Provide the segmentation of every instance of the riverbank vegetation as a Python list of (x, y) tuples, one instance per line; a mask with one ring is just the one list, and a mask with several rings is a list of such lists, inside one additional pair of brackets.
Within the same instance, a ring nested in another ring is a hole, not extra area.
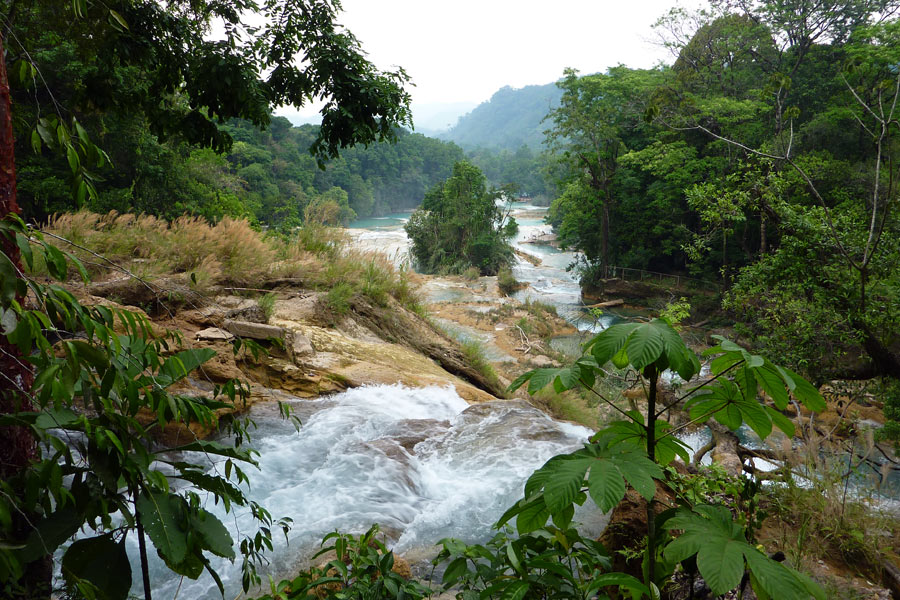
[(813, 7), (798, 3), (723, 2), (697, 14), (675, 9), (656, 25), (676, 57), (673, 66), (642, 71), (618, 66), (603, 73), (582, 75), (570, 70), (558, 84), (563, 92), (559, 107), (549, 114), (548, 140), (561, 168), (560, 193), (548, 213), (562, 243), (583, 253), (580, 267), (583, 287), (602, 290), (613, 265), (720, 281), (724, 304), (743, 339), (821, 383), (830, 378), (900, 377), (900, 263), (898, 201), (898, 96), (897, 51), (900, 32), (895, 3), (855, 3)]
[[(345, 314), (350, 299), (358, 294), (381, 306), (386, 305), (388, 295), (410, 310), (422, 311), (407, 270), (395, 268), (383, 255), (364, 253), (350, 248), (340, 230), (312, 223), (291, 234), (263, 233), (253, 228), (247, 220), (224, 219), (213, 225), (199, 217), (181, 217), (171, 222), (147, 215), (109, 213), (105, 215), (82, 211), (53, 217), (43, 232), (56, 240), (58, 245), (80, 260), (88, 274), (102, 287), (112, 274), (114, 280), (124, 274), (136, 277), (122, 279), (117, 298), (131, 304), (144, 305), (133, 300), (159, 296), (158, 301), (176, 305), (188, 301), (191, 295), (208, 296), (236, 286), (264, 294), (267, 287), (289, 283), (328, 293), (329, 304), (337, 314)], [(47, 275), (49, 266), (39, 258), (31, 271), (34, 275)], [(155, 307), (147, 305), (148, 312), (155, 312)]]
[(484, 174), (471, 163), (461, 161), (454, 165), (451, 177), (432, 188), (425, 196), (421, 207), (413, 213), (404, 228), (412, 244), (410, 252), (419, 267), (426, 273), (462, 273), (473, 267), (483, 275), (494, 275), (503, 267), (510, 267), (514, 254), (508, 240), (517, 232), (516, 220), (510, 216), (510, 208), (497, 202), (508, 198), (510, 193), (495, 189), (487, 190)]

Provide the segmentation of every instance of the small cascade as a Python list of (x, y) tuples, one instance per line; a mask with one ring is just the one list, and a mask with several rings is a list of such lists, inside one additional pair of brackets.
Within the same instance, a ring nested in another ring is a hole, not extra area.
[[(272, 406), (254, 407), (250, 415), (260, 427), (254, 432), (254, 446), (259, 452), (260, 469), (247, 468), (252, 483), (250, 497), (268, 509), (274, 517), (290, 517), (295, 522), (287, 543), (278, 537), (270, 571), (274, 578), (290, 575), (317, 549), (322, 536), (334, 530), (361, 532), (378, 522), (395, 550), (402, 553), (429, 547), (441, 538), (451, 536), (471, 542), (488, 540), (492, 535), (492, 525), (507, 507), (521, 496), (526, 478), (552, 456), (578, 448), (591, 433), (588, 429), (556, 421), (524, 402), (500, 401), (469, 406), (451, 387), (413, 389), (397, 385), (364, 387), (316, 400), (289, 399), (292, 409), (304, 422), (299, 431), (280, 419)], [(153, 556), (152, 578), (155, 596), (172, 598), (180, 585), (179, 598), (219, 598), (215, 584), (206, 574), (197, 581), (179, 581)], [(246, 535), (254, 531), (249, 514), (227, 515), (210, 500), (207, 509), (217, 513), (237, 541), (239, 531)], [(217, 558), (213, 563), (226, 586), (226, 597), (234, 597), (240, 589), (240, 566)], [(136, 543), (131, 556), (138, 571)]]

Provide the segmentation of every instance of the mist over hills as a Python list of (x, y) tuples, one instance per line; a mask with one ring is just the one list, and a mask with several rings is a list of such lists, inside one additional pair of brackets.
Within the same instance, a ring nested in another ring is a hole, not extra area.
[[(459, 102), (418, 103), (412, 103), (411, 108), (413, 115), (414, 131), (430, 137), (437, 137), (441, 134), (447, 132), (462, 117), (477, 106), (477, 102), (461, 101)], [(289, 107), (282, 107), (275, 111), (276, 115), (285, 117), (296, 127), (306, 124), (320, 125), (322, 116), (317, 112), (311, 113), (307, 112), (303, 113)]]
[(558, 105), (563, 92), (554, 83), (542, 85), (532, 85), (517, 89), (506, 86), (494, 93), (490, 100), (479, 105), (469, 113), (461, 117), (457, 123), (448, 131), (439, 135), (441, 139), (453, 141), (465, 149), (482, 148), (515, 150), (525, 145), (534, 150), (540, 149), (544, 140), (543, 132), (548, 126), (543, 120), (549, 111)]

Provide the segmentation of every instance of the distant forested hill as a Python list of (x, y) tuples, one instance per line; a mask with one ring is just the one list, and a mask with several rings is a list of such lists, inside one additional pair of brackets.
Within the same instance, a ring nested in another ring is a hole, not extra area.
[(543, 132), (547, 127), (542, 121), (549, 111), (557, 106), (563, 92), (553, 83), (544, 85), (535, 85), (517, 89), (503, 87), (494, 94), (489, 101), (481, 104), (460, 119), (456, 125), (440, 137), (454, 142), (466, 149), (481, 147), (495, 149), (517, 150), (524, 144), (533, 149), (539, 149), (545, 140)]

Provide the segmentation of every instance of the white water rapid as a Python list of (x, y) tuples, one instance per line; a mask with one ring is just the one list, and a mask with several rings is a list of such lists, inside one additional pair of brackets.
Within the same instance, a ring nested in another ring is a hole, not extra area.
[[(316, 550), (322, 535), (335, 530), (361, 532), (378, 522), (394, 549), (402, 553), (431, 545), (448, 535), (471, 542), (488, 540), (492, 534), (491, 524), (522, 494), (525, 479), (551, 456), (578, 448), (592, 432), (584, 428), (555, 421), (523, 402), (494, 402), (470, 406), (450, 387), (412, 389), (396, 385), (363, 387), (332, 396), (311, 400), (284, 397), (303, 423), (299, 431), (279, 418), (273, 406), (255, 406), (250, 414), (259, 426), (252, 443), (259, 452), (259, 471), (249, 466), (250, 496), (277, 517), (288, 516), (294, 521), (288, 546), (279, 532), (270, 571), (276, 579), (289, 574)], [(180, 585), (179, 599), (220, 598), (213, 580), (205, 573), (198, 581), (179, 580), (153, 555), (152, 579), (155, 598), (172, 599)], [(218, 558), (212, 562), (226, 586), (226, 598), (234, 598), (240, 589), (240, 567)], [(228, 516), (210, 500), (207, 507), (221, 518), (237, 542), (238, 532), (254, 533), (250, 515)], [(136, 543), (132, 553), (134, 573), (138, 573)]]

